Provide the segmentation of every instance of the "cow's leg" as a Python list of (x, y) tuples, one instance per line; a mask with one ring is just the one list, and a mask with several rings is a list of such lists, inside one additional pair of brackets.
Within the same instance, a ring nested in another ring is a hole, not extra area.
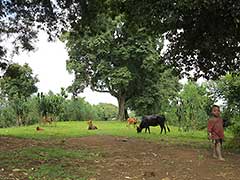
[(163, 128), (161, 124), (160, 127), (160, 134), (162, 134)]
[(165, 133), (166, 135), (166, 128), (164, 124), (163, 127)]
[(148, 125), (147, 129), (148, 127), (148, 131), (150, 135), (150, 127)]

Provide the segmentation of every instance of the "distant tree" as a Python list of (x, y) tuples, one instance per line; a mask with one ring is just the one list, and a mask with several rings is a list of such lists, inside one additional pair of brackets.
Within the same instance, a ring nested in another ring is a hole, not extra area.
[(54, 119), (52, 120), (56, 120), (57, 116), (58, 118), (61, 113), (62, 113), (63, 109), (63, 104), (65, 100), (65, 93), (63, 97), (61, 94), (55, 94), (51, 91), (49, 91), (48, 94), (38, 93), (38, 96), (39, 110), (42, 118), (46, 118), (50, 117)]
[(189, 81), (186, 85), (185, 83), (183, 90), (180, 93), (178, 97), (180, 101), (179, 100), (178, 107), (176, 113), (179, 119), (179, 125), (184, 131), (188, 131), (192, 129), (200, 129), (205, 128), (207, 119), (208, 119), (208, 113), (207, 111), (212, 103), (211, 98), (209, 98), (206, 86), (204, 85), (199, 85), (194, 82)]
[(239, 95), (240, 89), (240, 77), (239, 75), (227, 74), (227, 75), (223, 77), (218, 81), (217, 80), (217, 85), (218, 95), (226, 101), (228, 106), (232, 109), (240, 114), (239, 107), (240, 109), (240, 99)]
[(63, 110), (60, 114), (60, 115), (59, 119), (63, 121), (78, 121), (98, 119), (98, 110), (93, 106), (87, 102), (86, 102), (84, 98), (78, 97), (77, 97), (70, 99), (66, 99), (63, 104)]
[(20, 125), (22, 124), (23, 116), (25, 109), (26, 111), (25, 103), (30, 96), (34, 93), (37, 92), (37, 88), (35, 85), (38, 81), (37, 77), (33, 75), (32, 70), (26, 63), (22, 66), (18, 64), (15, 63), (10, 65), (9, 66), (3, 75), (0, 80), (0, 85), (2, 98), (6, 98), (9, 102), (11, 102), (14, 109), (17, 115), (17, 124)]
[(99, 120), (112, 120), (117, 118), (118, 112), (118, 107), (115, 106), (115, 105), (107, 103), (99, 103), (99, 104), (94, 106), (95, 109), (98, 109), (96, 110)]

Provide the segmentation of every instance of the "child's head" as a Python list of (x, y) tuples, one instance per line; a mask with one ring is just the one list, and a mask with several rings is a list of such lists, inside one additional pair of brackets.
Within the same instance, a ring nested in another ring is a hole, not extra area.
[(211, 114), (215, 117), (220, 117), (220, 107), (217, 105), (213, 105), (211, 110)]

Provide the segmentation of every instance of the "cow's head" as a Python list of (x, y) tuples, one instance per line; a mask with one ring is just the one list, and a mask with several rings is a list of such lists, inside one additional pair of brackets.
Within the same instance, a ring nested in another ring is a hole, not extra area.
[(141, 129), (138, 125), (137, 128), (137, 133), (140, 133), (142, 131), (142, 127)]

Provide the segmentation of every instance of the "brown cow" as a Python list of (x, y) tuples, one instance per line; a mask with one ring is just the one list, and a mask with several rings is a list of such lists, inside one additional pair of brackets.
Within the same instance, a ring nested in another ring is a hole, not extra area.
[(131, 117), (127, 119), (127, 126), (130, 127), (128, 126), (133, 125), (135, 129), (135, 127), (138, 121), (137, 118)]
[(93, 126), (92, 120), (90, 120), (86, 123), (90, 126), (88, 126), (88, 130), (94, 130), (98, 129), (94, 124)]
[(39, 127), (38, 125), (36, 128), (37, 131), (43, 131), (44, 129)]

